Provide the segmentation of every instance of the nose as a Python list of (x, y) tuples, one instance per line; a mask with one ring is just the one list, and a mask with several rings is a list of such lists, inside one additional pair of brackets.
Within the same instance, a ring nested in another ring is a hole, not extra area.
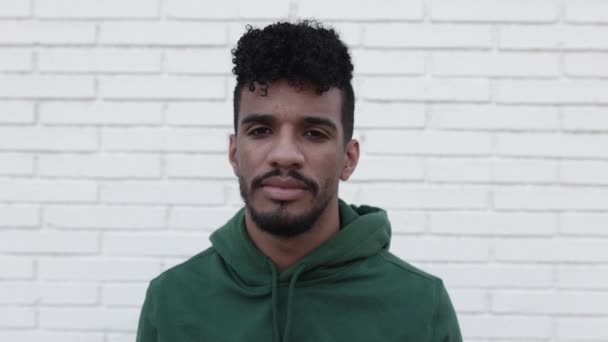
[(292, 169), (298, 169), (302, 167), (304, 162), (304, 155), (302, 152), (297, 140), (291, 132), (282, 132), (276, 140), (268, 155), (268, 161), (273, 168)]

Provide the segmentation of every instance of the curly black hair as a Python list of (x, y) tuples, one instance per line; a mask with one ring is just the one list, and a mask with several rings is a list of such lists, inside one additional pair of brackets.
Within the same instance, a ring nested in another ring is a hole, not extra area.
[(234, 128), (236, 133), (238, 124), (238, 115), (241, 90), (246, 86), (250, 91), (254, 91), (256, 83), (260, 85), (263, 97), (267, 95), (268, 89), (268, 83), (278, 80), (285, 80), (294, 87), (301, 88), (306, 84), (314, 86), (317, 93), (321, 94), (333, 87), (341, 89), (343, 95), (342, 108), (342, 124), (345, 142), (351, 141), (354, 122), (354, 91), (351, 83), (353, 67), (347, 46), (341, 41), (338, 34), (332, 29), (324, 28), (320, 22), (307, 20), (296, 23), (280, 22), (258, 29), (247, 25), (246, 32), (239, 40), (236, 47), (232, 51), (234, 67), (232, 71), (236, 76), (237, 83), (234, 92), (233, 100), (234, 112)]

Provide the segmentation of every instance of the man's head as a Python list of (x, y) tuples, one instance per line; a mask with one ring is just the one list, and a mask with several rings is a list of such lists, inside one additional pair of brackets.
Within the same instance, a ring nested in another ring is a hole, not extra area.
[(264, 93), (269, 83), (278, 80), (285, 80), (295, 87), (299, 87), (305, 84), (313, 86), (316, 92), (320, 94), (335, 86), (342, 91), (342, 99), (341, 118), (344, 135), (344, 141), (348, 142), (352, 137), (354, 121), (354, 91), (351, 83), (353, 67), (348, 49), (333, 29), (327, 29), (317, 22), (304, 21), (297, 24), (281, 22), (270, 25), (260, 30), (248, 26), (247, 32), (240, 38), (236, 48), (232, 50), (234, 67), (232, 71), (236, 76), (237, 83), (234, 90), (233, 102), (234, 110), (234, 126), (236, 134), (238, 124), (241, 95), (243, 89), (255, 90), (257, 86), (261, 87)]
[(325, 212), (329, 204), (337, 204), (338, 182), (349, 178), (357, 164), (359, 153), (358, 141), (352, 140), (354, 104), (354, 95), (351, 83), (353, 68), (347, 48), (339, 39), (335, 32), (315, 23), (304, 22), (297, 24), (279, 23), (268, 26), (261, 30), (249, 28), (233, 51), (234, 72), (238, 80), (234, 92), (234, 121), (235, 133), (230, 140), (230, 161), (239, 180), (240, 190), (252, 220), (263, 230), (278, 236), (293, 236), (308, 231)]

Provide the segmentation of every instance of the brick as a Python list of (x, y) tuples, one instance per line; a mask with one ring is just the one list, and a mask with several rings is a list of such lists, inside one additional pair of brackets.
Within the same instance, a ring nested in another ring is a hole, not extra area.
[(395, 208), (410, 209), (483, 209), (487, 207), (488, 203), (488, 192), (482, 189), (470, 187), (425, 186), (385, 185), (366, 185), (365, 188), (360, 190), (359, 199), (361, 203), (373, 203), (378, 206), (389, 209)]
[(33, 305), (37, 304), (46, 305), (89, 305), (96, 304), (98, 300), (98, 295), (97, 286), (93, 284), (43, 283), (33, 282), (0, 282), (0, 304), (10, 304)]
[(557, 271), (557, 283), (559, 288), (572, 289), (578, 289), (605, 290), (608, 286), (608, 267), (601, 265), (569, 265), (563, 264), (558, 266)]
[(105, 48), (99, 49), (64, 49), (47, 49), (38, 51), (38, 67), (40, 71), (45, 72), (105, 73), (146, 73), (159, 72), (161, 67), (161, 52), (157, 50)]
[(608, 324), (608, 319), (604, 317), (561, 317), (556, 319), (556, 334), (559, 339), (568, 340), (602, 341), (608, 339), (608, 332), (605, 328)]
[[(198, 126), (210, 126), (233, 127), (233, 106), (232, 102), (173, 102), (169, 103), (166, 112), (166, 121), (169, 125)], [(232, 92), (233, 88), (228, 90)]]
[(232, 56), (230, 50), (226, 48), (210, 48), (212, 49), (188, 50), (168, 50), (166, 53), (166, 69), (171, 73), (186, 73), (209, 74), (232, 75), (231, 71), (233, 66), (232, 63)]
[(460, 159), (447, 158), (445, 159), (428, 159), (426, 163), (427, 171), (426, 178), (431, 181), (436, 182), (492, 182), (492, 161), (487, 159)]
[(444, 24), (410, 24), (393, 23), (389, 24), (370, 24), (365, 27), (364, 40), (365, 45), (371, 47), (394, 47), (417, 48), (490, 48), (493, 44), (492, 31), (490, 26), (482, 25), (470, 25), (462, 24), (458, 25)]
[(449, 294), (452, 302), (458, 313), (482, 313), (487, 311), (488, 303), (488, 296), (485, 290), (472, 290), (456, 289), (454, 290), (450, 290)]
[(562, 213), (560, 216), (560, 233), (567, 235), (608, 235), (608, 230), (605, 229), (608, 227), (608, 214), (602, 213), (593, 214), (591, 213)]
[(559, 82), (547, 80), (505, 80), (496, 82), (496, 88), (495, 99), (499, 103), (540, 104), (603, 104), (608, 103), (608, 82), (597, 80), (568, 80)]
[(387, 131), (374, 130), (365, 133), (365, 149), (368, 153), (430, 155), (490, 155), (491, 147), (490, 135), (486, 133), (460, 132), (418, 131), (397, 131), (395, 130)]
[(32, 259), (24, 257), (16, 257), (12, 256), (0, 255), (0, 268), (2, 271), (0, 274), (0, 279), (29, 279), (33, 278), (34, 274), (34, 262)]
[[(38, 43), (47, 45), (64, 44), (91, 44), (95, 43), (95, 23), (53, 22), (12, 21), (4, 21), (0, 23), (0, 43), (7, 44), (29, 45)], [(19, 31), (19, 35), (14, 33)], [(26, 0), (21, 2), (27, 3)]]
[(608, 42), (605, 38), (608, 33), (608, 28), (597, 26), (543, 26), (527, 25), (525, 26), (505, 26), (500, 28), (498, 33), (499, 47), (505, 49), (534, 50), (608, 50)]
[(81, 76), (77, 77), (73, 76), (63, 76), (53, 75), (55, 76), (45, 75), (41, 76), (35, 75), (6, 75), (0, 77), (0, 99), (5, 98), (29, 99), (36, 98), (71, 98), (80, 99), (92, 98), (95, 96), (94, 81), (93, 77)]
[(106, 340), (106, 342), (131, 342), (135, 340), (136, 338), (136, 334), (132, 333), (131, 334), (125, 333), (123, 334), (108, 334)]
[(173, 206), (170, 211), (168, 225), (170, 229), (185, 230), (209, 231), (214, 230), (224, 225), (238, 210), (238, 208), (222, 207), (200, 207), (202, 208), (187, 207)]
[(0, 205), (0, 227), (35, 227), (39, 225), (40, 221), (40, 216), (38, 208), (35, 206), (11, 205)]
[(81, 152), (90, 151), (94, 151), (97, 147), (97, 134), (95, 130), (90, 128), (53, 128), (31, 127), (0, 127), (0, 150), (46, 151), (77, 151)]
[(428, 159), (426, 166), (428, 180), (440, 182), (515, 183), (521, 182), (542, 183), (553, 183), (558, 182), (557, 162), (544, 160), (516, 159), (505, 160), (487, 159), (464, 159), (460, 158), (438, 159)]
[(448, 101), (453, 102), (487, 102), (490, 98), (490, 89), (488, 80), (484, 79), (441, 79), (385, 77), (369, 77), (361, 79), (360, 92), (360, 97), (365, 100), (400, 100), (417, 101), (440, 102)]
[(386, 181), (390, 180), (395, 181), (420, 180), (424, 179), (424, 164), (423, 159), (399, 156), (378, 156), (362, 154), (354, 174), (351, 176), (350, 180), (359, 181)]
[(34, 107), (32, 103), (28, 102), (0, 101), (0, 124), (30, 124), (34, 122)]
[(50, 227), (65, 228), (92, 229), (160, 229), (164, 227), (164, 222), (166, 213), (166, 209), (162, 207), (141, 206), (143, 207), (127, 206), (46, 206), (44, 210), (44, 223)]
[(118, 18), (153, 18), (158, 17), (158, 0), (131, 0), (128, 2), (117, 0), (106, 0), (102, 2), (93, 0), (37, 0), (35, 10), (36, 17), (49, 18), (68, 18), (72, 19), (91, 18), (117, 19)]
[[(321, 0), (308, 0), (298, 2), (297, 13), (300, 17), (308, 18), (327, 19), (352, 20), (422, 20), (423, 16), (423, 3), (421, 0), (411, 1), (403, 1), (395, 0), (385, 1), (381, 7), (372, 2), (361, 2), (356, 6), (353, 7), (351, 2), (344, 0), (334, 1), (330, 7), (327, 3)], [(345, 11), (346, 7), (351, 10)]]
[(41, 308), (39, 311), (39, 324), (42, 329), (55, 329), (72, 330), (76, 329), (83, 330), (97, 331), (101, 330), (106, 331), (133, 331), (137, 328), (137, 324), (140, 310), (128, 308), (114, 308), (110, 309), (106, 308), (83, 308), (79, 309), (71, 308)]
[(424, 127), (426, 118), (425, 109), (423, 104), (409, 104), (393, 102), (356, 102), (356, 112), (355, 125), (359, 128), (419, 128)]
[(177, 181), (164, 182), (152, 181), (143, 181), (139, 182), (126, 182), (108, 183), (101, 186), (101, 199), (103, 203), (124, 204), (179, 204), (202, 205), (224, 204), (224, 188), (221, 183), (213, 182)]
[(86, 333), (80, 332), (71, 332), (61, 331), (57, 332), (45, 331), (34, 331), (12, 330), (0, 331), (0, 340), (4, 341), (19, 342), (59, 341), (64, 342), (104, 342), (104, 334), (97, 332), (90, 332)]
[(81, 232), (56, 232), (22, 231), (6, 231), (0, 233), (0, 252), (23, 253), (48, 253), (71, 254), (87, 254), (99, 252), (98, 239), (97, 233)]
[(31, 3), (27, 1), (17, 0), (4, 0), (0, 6), (0, 18), (12, 18), (29, 17), (31, 9), (30, 8)]
[[(200, 178), (223, 179), (234, 179), (235, 177), (227, 155), (213, 155), (208, 154), (204, 155), (171, 155), (166, 157), (166, 168), (168, 176), (174, 178)], [(213, 165), (215, 167), (209, 167), (209, 165)]]
[(570, 157), (577, 158), (604, 157), (608, 156), (608, 149), (604, 148), (608, 145), (608, 137), (601, 135), (594, 135), (539, 133), (531, 134), (527, 133), (515, 134), (510, 134), (506, 133), (497, 135), (495, 149), (496, 153), (500, 155), (515, 156), (530, 156), (547, 158), (554, 157)]
[(430, 6), (431, 18), (434, 21), (464, 21), (469, 22), (473, 21), (486, 22), (553, 22), (557, 20), (560, 14), (558, 6), (555, 2), (548, 0), (518, 0), (505, 2), (500, 0), (434, 0)]
[(214, 3), (207, 3), (194, 0), (172, 0), (167, 2), (166, 9), (166, 15), (171, 18), (206, 19), (240, 19), (244, 18), (253, 19), (264, 19), (266, 18), (276, 20), (281, 18), (285, 19), (288, 18), (290, 3), (280, 0), (264, 1), (263, 6), (257, 3), (243, 0), (231, 0)]
[(419, 261), (452, 261), (456, 262), (475, 261), (484, 261), (489, 258), (490, 248), (489, 240), (478, 238), (470, 238), (438, 237), (426, 238), (396, 235), (391, 238), (391, 251), (404, 260)]
[(210, 45), (215, 46), (227, 44), (227, 29), (224, 24), (216, 23), (174, 22), (105, 22), (101, 25), (100, 40), (101, 44), (108, 45), (144, 45), (167, 46), (195, 46)]
[(34, 328), (36, 323), (36, 312), (34, 308), (5, 307), (0, 307), (0, 328)]
[(420, 75), (425, 73), (425, 55), (421, 52), (414, 52), (394, 50), (382, 50), (356, 49), (351, 51), (351, 56), (353, 60), (353, 64), (356, 66), (355, 71), (355, 75)]
[(160, 125), (162, 122), (162, 104), (158, 103), (140, 103), (118, 102), (45, 102), (40, 104), (39, 109), (39, 121), (44, 124), (83, 125)]
[(124, 307), (133, 307), (140, 308), (144, 300), (148, 284), (144, 283), (137, 283), (133, 284), (127, 283), (110, 283), (108, 284), (103, 284), (102, 289), (102, 298), (101, 303), (106, 306), (113, 307), (111, 306)]
[(13, 304), (34, 305), (40, 297), (39, 294), (39, 287), (37, 283), (31, 282), (0, 282), (0, 305)]
[(148, 100), (152, 99), (156, 100), (163, 99), (197, 100), (210, 99), (224, 99), (226, 95), (226, 89), (224, 78), (220, 77), (172, 76), (119, 76), (109, 77), (100, 78), (100, 96), (106, 99), (141, 99)]
[(465, 338), (467, 341), (471, 338), (490, 338), (513, 339), (517, 341), (537, 339), (549, 339), (552, 335), (552, 328), (551, 319), (547, 317), (513, 316), (475, 316), (459, 315), (459, 322)]
[(105, 151), (152, 151), (161, 152), (165, 151), (180, 152), (226, 152), (228, 148), (229, 134), (226, 129), (187, 128), (182, 128), (107, 128), (102, 131), (102, 146)]
[(0, 156), (0, 175), (32, 175), (34, 171), (34, 155), (11, 153), (2, 153)]
[(564, 63), (566, 75), (573, 76), (602, 77), (608, 76), (608, 54), (589, 54), (578, 53), (574, 54), (564, 54)]
[(97, 188), (96, 184), (90, 182), (80, 181), (31, 180), (18, 180), (0, 180), (0, 189), (4, 189), (0, 193), (0, 201), (21, 202), (42, 202), (46, 203), (61, 202), (94, 202), (97, 198)]
[(444, 105), (440, 104), (436, 104), (431, 107), (430, 124), (434, 127), (449, 129), (484, 130), (556, 130), (560, 128), (560, 118), (558, 109), (553, 107), (539, 106), (508, 106), (456, 104)]
[(436, 234), (488, 236), (551, 236), (557, 231), (557, 217), (552, 214), (520, 213), (467, 212), (435, 212), (430, 214), (429, 223), (431, 232)]
[(182, 256), (187, 257), (198, 253), (210, 246), (208, 233), (153, 233), (148, 232), (144, 233), (106, 233), (103, 238), (104, 255), (131, 256)]
[(98, 285), (88, 283), (80, 284), (52, 283), (40, 284), (40, 303), (44, 305), (92, 305), (97, 304), (99, 300), (98, 289)]
[(501, 314), (544, 314), (551, 315), (555, 314), (562, 315), (599, 315), (606, 314), (608, 303), (608, 293), (596, 292), (556, 292), (543, 290), (537, 291), (523, 291), (496, 291), (492, 293), (492, 311)]
[(493, 183), (555, 183), (559, 182), (558, 169), (558, 162), (544, 159), (501, 159), (493, 159)]
[(3, 48), (3, 52), (0, 55), (0, 71), (5, 72), (17, 72), (30, 71), (32, 68), (32, 53), (27, 50), (23, 50), (9, 49)]
[(477, 77), (481, 76), (498, 77), (555, 77), (559, 76), (561, 72), (559, 55), (550, 53), (521, 53), (505, 52), (501, 53), (483, 52), (452, 52), (434, 52), (431, 58), (432, 74), (443, 76), (468, 76)]
[(511, 210), (520, 209), (541, 211), (554, 210), (581, 210), (585, 211), (600, 210), (605, 210), (608, 206), (608, 191), (601, 188), (577, 188), (535, 187), (521, 188), (517, 188), (499, 189), (495, 190), (495, 208), (502, 210)]
[(567, 22), (582, 23), (604, 23), (608, 22), (608, 3), (602, 0), (567, 0), (565, 3), (565, 19)]
[(324, 27), (328, 28), (332, 28), (338, 35), (341, 40), (351, 49), (358, 46), (362, 45), (363, 35), (364, 28), (369, 24), (358, 22), (347, 22), (338, 20), (332, 21), (328, 20), (324, 20)]
[(154, 260), (132, 259), (124, 259), (114, 258), (110, 259), (90, 258), (68, 258), (54, 257), (39, 259), (38, 272), (39, 278), (45, 280), (78, 281), (149, 281), (160, 272), (160, 263)]
[(602, 131), (608, 131), (608, 111), (603, 107), (584, 107), (579, 106), (575, 107), (567, 107), (563, 108), (563, 116), (562, 120), (563, 129), (568, 130)]
[(608, 162), (604, 161), (562, 161), (560, 164), (560, 175), (562, 183), (573, 184), (608, 184)]
[(395, 210), (388, 210), (388, 216), (391, 223), (391, 228), (394, 233), (416, 233), (425, 232), (427, 225), (427, 216), (425, 212), (417, 211)]
[(60, 155), (51, 154), (39, 156), (38, 163), (38, 171), (40, 175), (45, 176), (64, 177), (87, 178), (108, 178), (110, 179), (123, 178), (127, 179), (138, 178), (148, 179), (153, 178), (160, 178), (161, 174), (161, 162), (160, 157), (156, 156), (142, 155), (74, 155)]
[(439, 276), (452, 288), (533, 288), (544, 289), (553, 286), (553, 270), (551, 266), (535, 265), (523, 265), (485, 263), (481, 264), (439, 264), (428, 266), (430, 272)]
[(538, 238), (499, 240), (495, 241), (495, 251), (496, 259), (500, 261), (522, 261), (545, 262), (604, 262), (608, 261), (608, 255), (604, 252), (606, 241), (598, 238), (594, 239), (588, 238), (556, 238), (552, 239)]

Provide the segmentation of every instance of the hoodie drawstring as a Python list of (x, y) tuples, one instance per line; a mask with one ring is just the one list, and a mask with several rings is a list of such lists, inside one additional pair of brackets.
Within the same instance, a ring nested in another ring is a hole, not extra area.
[(278, 275), (276, 269), (270, 260), (268, 260), (269, 266), (271, 270), (272, 274), (271, 294), (272, 306), (273, 325), (274, 341), (276, 342), (280, 342), (279, 328), (278, 323)]
[(283, 335), (283, 342), (288, 342), (290, 334), (291, 327), (292, 315), (293, 297), (295, 289), (295, 285), (299, 276), (304, 269), (305, 264), (301, 264), (294, 272), (289, 284), (288, 293), (286, 315), (286, 322)]
[(304, 264), (299, 265), (295, 271), (289, 283), (287, 300), (286, 313), (286, 321), (283, 333), (282, 340), (279, 333), (278, 312), (278, 274), (274, 265), (268, 260), (272, 273), (272, 294), (271, 292), (273, 324), (274, 341), (279, 342), (288, 342), (291, 328), (292, 314), (293, 299), (296, 283), (305, 266)]

